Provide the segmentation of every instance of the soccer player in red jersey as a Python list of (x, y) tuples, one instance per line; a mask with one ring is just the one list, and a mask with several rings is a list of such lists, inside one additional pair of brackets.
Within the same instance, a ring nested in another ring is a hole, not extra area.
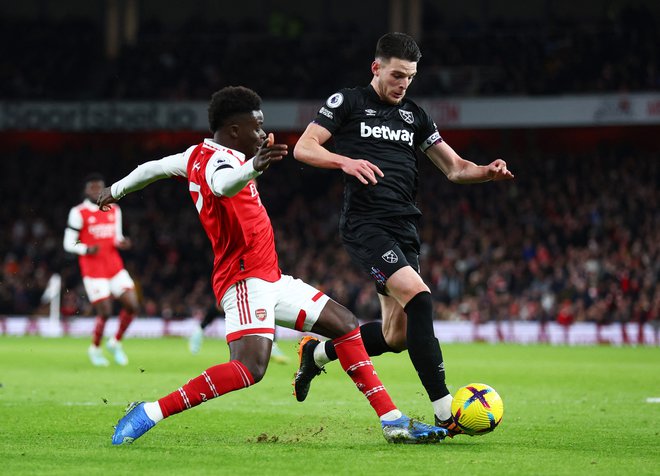
[(159, 179), (175, 176), (187, 179), (189, 191), (214, 252), (212, 283), (215, 295), (225, 312), (230, 361), (209, 368), (171, 393), (156, 401), (132, 403), (116, 426), (112, 441), (116, 445), (131, 443), (163, 419), (230, 392), (258, 383), (263, 377), (268, 365), (276, 323), (301, 331), (312, 331), (333, 339), (341, 365), (368, 400), (380, 419), (384, 437), (391, 442), (419, 443), (440, 441), (447, 435), (446, 430), (410, 419), (398, 410), (380, 381), (364, 348), (356, 318), (351, 312), (308, 284), (281, 273), (275, 248), (273, 229), (254, 182), (272, 163), (282, 160), (287, 153), (286, 144), (276, 144), (262, 129), (264, 117), (261, 108), (261, 98), (251, 89), (240, 87), (225, 87), (213, 95), (209, 107), (209, 122), (213, 138), (188, 148), (185, 152), (145, 163), (101, 193), (98, 203), (103, 210), (128, 193), (138, 190)]
[(109, 362), (104, 356), (100, 345), (107, 320), (112, 312), (112, 296), (120, 301), (122, 308), (119, 315), (119, 325), (116, 333), (105, 344), (118, 365), (127, 365), (128, 360), (121, 343), (124, 334), (134, 317), (139, 305), (133, 280), (125, 269), (118, 249), (128, 249), (131, 245), (130, 240), (123, 236), (121, 209), (116, 205), (110, 206), (107, 212), (101, 212), (96, 203), (101, 191), (106, 186), (103, 177), (97, 173), (88, 175), (84, 181), (84, 201), (70, 210), (63, 242), (64, 250), (79, 255), (79, 263), (85, 291), (97, 314), (92, 343), (88, 350), (89, 358), (94, 366), (108, 366)]

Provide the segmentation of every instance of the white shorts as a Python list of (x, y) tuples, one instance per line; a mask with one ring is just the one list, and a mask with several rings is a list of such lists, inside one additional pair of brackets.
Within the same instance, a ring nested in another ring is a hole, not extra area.
[(257, 335), (273, 339), (276, 324), (303, 332), (308, 331), (312, 328), (329, 299), (327, 295), (304, 282), (287, 275), (283, 275), (278, 281), (272, 283), (256, 278), (250, 278), (238, 282), (228, 288), (221, 301), (225, 314), (227, 342), (231, 342), (247, 335)]
[(111, 278), (103, 278), (83, 277), (83, 282), (89, 301), (93, 304), (108, 298), (112, 295), (117, 298), (125, 292), (135, 288), (134, 283), (127, 270), (123, 269)]

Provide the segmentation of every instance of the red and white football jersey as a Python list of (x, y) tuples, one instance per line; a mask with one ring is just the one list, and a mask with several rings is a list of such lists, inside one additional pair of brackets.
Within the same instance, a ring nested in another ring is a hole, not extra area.
[(259, 278), (269, 282), (276, 282), (281, 276), (275, 247), (274, 234), (270, 219), (260, 200), (255, 181), (251, 179), (244, 188), (232, 197), (220, 196), (215, 195), (209, 185), (209, 179), (215, 170), (221, 167), (238, 168), (247, 161), (241, 153), (222, 146), (210, 140), (207, 140), (186, 152), (184, 156), (189, 154), (187, 162), (187, 176), (191, 196), (199, 214), (200, 220), (211, 242), (214, 253), (214, 262), (212, 284), (216, 296), (219, 302), (229, 286), (241, 280), (252, 277)]
[(70, 210), (67, 227), (79, 232), (79, 241), (87, 247), (95, 245), (99, 247), (98, 252), (94, 254), (80, 254), (79, 259), (80, 269), (82, 277), (105, 278), (111, 278), (124, 268), (124, 264), (116, 246), (117, 242), (123, 238), (121, 221), (122, 217), (120, 208), (116, 204), (112, 204), (110, 210), (106, 212), (101, 211), (97, 205), (86, 199), (84, 202), (74, 207)]

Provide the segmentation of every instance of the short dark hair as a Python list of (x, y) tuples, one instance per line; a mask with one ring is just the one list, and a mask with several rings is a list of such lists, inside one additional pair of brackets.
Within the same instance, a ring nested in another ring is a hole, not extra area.
[(97, 172), (92, 172), (84, 177), (83, 182), (83, 186), (85, 186), (86, 187), (88, 183), (97, 181), (101, 181), (105, 182), (104, 176), (101, 174)]
[(405, 33), (392, 32), (386, 34), (379, 38), (376, 48), (375, 57), (388, 60), (394, 57), (404, 60), (414, 62), (418, 62), (422, 56), (419, 48), (414, 39)]
[(261, 109), (262, 100), (258, 94), (251, 89), (241, 86), (229, 86), (219, 90), (212, 95), (208, 109), (209, 127), (211, 132), (214, 133), (226, 124), (229, 119), (238, 114), (249, 113), (253, 111)]

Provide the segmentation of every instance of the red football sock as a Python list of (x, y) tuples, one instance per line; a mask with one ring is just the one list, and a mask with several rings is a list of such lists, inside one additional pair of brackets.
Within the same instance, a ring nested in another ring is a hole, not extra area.
[(115, 337), (116, 340), (119, 341), (121, 340), (126, 330), (129, 326), (135, 316), (135, 313), (129, 313), (126, 309), (121, 309), (119, 316), (119, 325)]
[(93, 333), (93, 345), (99, 347), (103, 334), (106, 322), (106, 318), (102, 316), (97, 316), (95, 321), (95, 325)]
[(621, 322), (621, 330), (622, 340), (623, 344), (629, 344), (630, 342), (627, 331), (627, 326), (626, 322)]
[(379, 417), (384, 414), (396, 408), (385, 388), (382, 384), (375, 371), (372, 363), (364, 347), (359, 327), (352, 331), (332, 341), (339, 360), (343, 368), (355, 383), (357, 387), (367, 398)]
[(158, 400), (164, 418), (191, 408), (203, 402), (230, 392), (247, 387), (254, 384), (254, 379), (248, 369), (237, 359), (232, 361), (209, 368), (199, 376), (194, 378), (174, 392)]

